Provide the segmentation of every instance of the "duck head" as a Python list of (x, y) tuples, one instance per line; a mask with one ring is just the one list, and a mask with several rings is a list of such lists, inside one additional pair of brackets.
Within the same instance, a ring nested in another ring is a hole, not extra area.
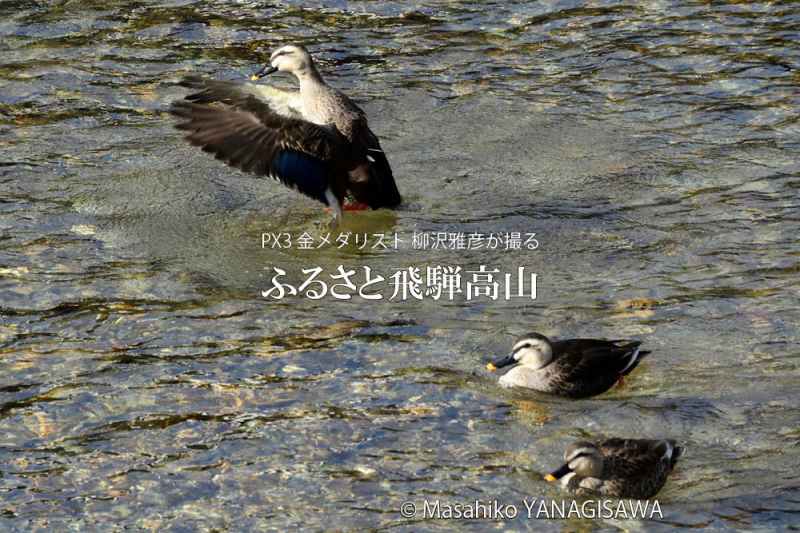
[(278, 71), (291, 73), (300, 79), (315, 69), (313, 61), (307, 49), (300, 45), (286, 45), (275, 50), (271, 55), (269, 63), (263, 67), (257, 72), (250, 77), (254, 81)]
[(507, 366), (519, 364), (534, 369), (539, 369), (545, 366), (551, 362), (553, 358), (553, 352), (551, 343), (549, 339), (543, 335), (536, 333), (531, 333), (518, 340), (514, 345), (510, 354), (487, 364), (487, 369), (491, 371)]
[(598, 448), (593, 444), (588, 442), (580, 441), (574, 443), (568, 447), (564, 454), (565, 463), (561, 467), (545, 476), (545, 480), (552, 482), (560, 480), (562, 484), (566, 485), (574, 474), (581, 478), (591, 477), (598, 478), (602, 475), (603, 469), (603, 459)]

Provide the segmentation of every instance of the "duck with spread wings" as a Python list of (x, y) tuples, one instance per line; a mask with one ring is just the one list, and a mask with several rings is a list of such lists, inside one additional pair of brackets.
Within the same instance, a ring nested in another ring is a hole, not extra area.
[(388, 161), (377, 137), (369, 128), (365, 113), (345, 95), (325, 83), (307, 50), (303, 46), (290, 45), (279, 48), (271, 55), (270, 63), (253, 76), (254, 81), (276, 71), (290, 72), (299, 81), (300, 91), (287, 91), (255, 83), (210, 80), (198, 77), (187, 77), (180, 84), (195, 92), (173, 103), (170, 112), (181, 120), (176, 127), (186, 132), (186, 140), (231, 166), (252, 174), (270, 177), (330, 207), (337, 222), (343, 209), (396, 208), (402, 201)]

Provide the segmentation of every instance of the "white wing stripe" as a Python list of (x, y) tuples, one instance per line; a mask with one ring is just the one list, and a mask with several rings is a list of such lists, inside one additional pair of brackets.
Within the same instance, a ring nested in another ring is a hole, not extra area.
[(628, 363), (620, 372), (621, 374), (625, 372), (635, 363), (638, 358), (639, 350), (640, 352), (640, 347), (637, 347), (631, 356), (631, 358)]

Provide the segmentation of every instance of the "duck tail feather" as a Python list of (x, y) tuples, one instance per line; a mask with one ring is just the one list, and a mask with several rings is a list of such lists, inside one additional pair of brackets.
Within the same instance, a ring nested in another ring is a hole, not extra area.
[(382, 151), (370, 151), (369, 156), (371, 160), (369, 166), (369, 181), (367, 194), (369, 198), (368, 205), (373, 208), (387, 207), (391, 208), (396, 207), (403, 201), (395, 182), (391, 168), (385, 155)]
[(670, 462), (672, 467), (674, 467), (679, 459), (685, 452), (685, 448), (677, 445), (675, 441), (670, 441), (673, 447), (672, 452), (671, 460)]

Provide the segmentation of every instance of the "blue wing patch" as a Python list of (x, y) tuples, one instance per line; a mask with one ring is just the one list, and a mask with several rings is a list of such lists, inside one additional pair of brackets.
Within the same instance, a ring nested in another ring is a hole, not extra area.
[(306, 154), (290, 150), (286, 150), (278, 153), (272, 161), (271, 170), (272, 176), (289, 186), (294, 188), (328, 206), (328, 201), (324, 193), (329, 186), (327, 165), (322, 161)]

